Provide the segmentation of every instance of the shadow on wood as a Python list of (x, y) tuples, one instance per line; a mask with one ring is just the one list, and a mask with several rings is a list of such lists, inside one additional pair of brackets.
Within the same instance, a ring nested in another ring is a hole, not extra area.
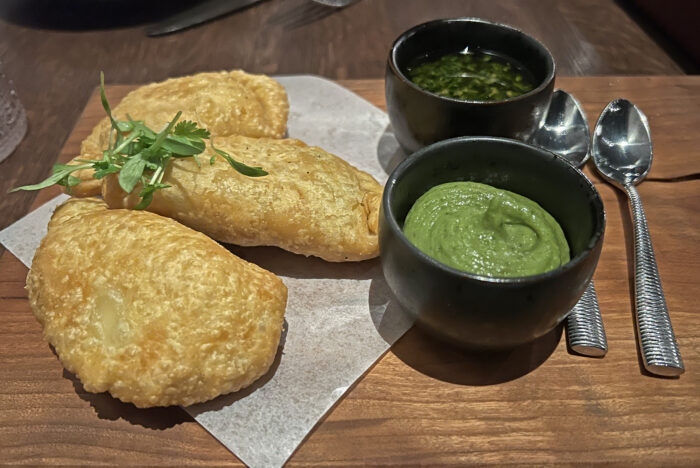
[(63, 374), (64, 378), (71, 381), (78, 396), (91, 405), (99, 418), (114, 421), (122, 419), (132, 424), (155, 430), (164, 430), (192, 420), (180, 407), (138, 408), (132, 404), (123, 402), (113, 397), (108, 392), (98, 393), (91, 393), (86, 391), (78, 378), (72, 373), (64, 369)]
[(556, 348), (561, 338), (563, 324), (531, 343), (510, 350), (500, 351), (473, 351), (460, 348), (447, 344), (435, 338), (419, 326), (414, 326), (393, 346), (392, 351), (398, 358), (409, 366), (426, 375), (442, 381), (456, 384), (478, 386), (498, 384), (516, 379), (532, 371), (544, 363)]

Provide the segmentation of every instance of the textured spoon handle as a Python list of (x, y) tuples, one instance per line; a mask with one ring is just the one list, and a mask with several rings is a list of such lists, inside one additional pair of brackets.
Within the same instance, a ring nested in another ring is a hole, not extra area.
[(604, 356), (607, 352), (607, 341), (596, 293), (592, 279), (578, 303), (575, 305), (567, 319), (566, 326), (567, 337), (569, 345), (574, 352), (584, 355), (598, 357)]
[(639, 195), (635, 187), (631, 185), (624, 186), (631, 202), (631, 210), (634, 229), (635, 273), (635, 287), (637, 324), (645, 368), (651, 373), (666, 376), (676, 376), (684, 373), (684, 366), (672, 327), (659, 275), (645, 215)]

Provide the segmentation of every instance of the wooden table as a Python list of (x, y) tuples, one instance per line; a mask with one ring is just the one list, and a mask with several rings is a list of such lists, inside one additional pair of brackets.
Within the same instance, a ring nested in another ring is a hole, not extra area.
[[(444, 346), (414, 328), (398, 341), (324, 418), (290, 459), (290, 465), (425, 464), (472, 465), (610, 463), (617, 465), (700, 465), (700, 316), (697, 312), (697, 279), (700, 275), (700, 136), (700, 77), (592, 77), (559, 79), (557, 85), (578, 96), (592, 123), (608, 101), (622, 95), (639, 104), (649, 117), (655, 148), (654, 168), (639, 189), (645, 207), (671, 315), (688, 372), (676, 379), (652, 377), (643, 371), (636, 344), (633, 316), (632, 229), (625, 196), (587, 169), (602, 197), (607, 211), (606, 239), (595, 279), (611, 351), (601, 360), (570, 355), (560, 330), (514, 352), (488, 355), (470, 353)], [(41, 336), (41, 329), (31, 314), (23, 287), (27, 269), (9, 253), (0, 258), (0, 463), (63, 464), (114, 463), (136, 465), (233, 465), (241, 463), (179, 408), (141, 410), (102, 394), (87, 394), (74, 376), (64, 370)], [(79, 143), (102, 114), (94, 95), (59, 157), (65, 161), (77, 151)], [(348, 80), (340, 83), (383, 108), (383, 80)], [(110, 100), (115, 103), (131, 86), (109, 87)], [(51, 198), (58, 190), (50, 188), (39, 193), (37, 204)]]
[[(162, 17), (196, 0), (99, 0), (1, 0), (0, 5), (0, 60), (3, 71), (14, 83), (29, 116), (29, 134), (12, 157), (0, 164), (0, 194), (26, 180), (43, 178), (75, 124), (91, 92), (98, 82), (98, 72), (103, 69), (108, 83), (144, 83), (201, 71), (241, 68), (250, 72), (273, 74), (315, 74), (335, 79), (382, 78), (390, 44), (401, 32), (417, 24), (436, 18), (467, 16), (479, 17), (516, 26), (540, 39), (553, 52), (560, 76), (631, 74), (669, 75), (684, 73), (680, 65), (624, 12), (616, 0), (362, 0), (345, 9), (335, 10), (304, 0), (270, 0), (200, 27), (159, 38), (147, 38), (140, 23)], [(0, 229), (27, 213), (35, 194), (25, 193), (12, 198), (0, 197)]]

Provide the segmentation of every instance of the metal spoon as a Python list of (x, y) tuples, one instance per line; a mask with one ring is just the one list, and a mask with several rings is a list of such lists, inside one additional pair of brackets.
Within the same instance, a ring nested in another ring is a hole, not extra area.
[[(533, 138), (532, 143), (562, 156), (570, 162), (574, 167), (581, 167), (588, 160), (590, 144), (590, 132), (586, 117), (579, 103), (573, 96), (562, 90), (555, 90), (545, 119)], [(566, 329), (569, 345), (574, 352), (584, 355), (598, 357), (604, 356), (607, 352), (607, 341), (593, 280), (591, 280), (580, 300), (573, 308), (566, 321)]]
[(322, 4), (328, 6), (338, 8), (343, 8), (350, 5), (351, 4), (356, 2), (360, 0), (313, 0), (314, 2)]
[(608, 104), (598, 119), (593, 136), (592, 156), (597, 169), (613, 185), (626, 192), (629, 197), (634, 230), (636, 318), (644, 365), (650, 373), (666, 376), (676, 376), (684, 373), (684, 367), (672, 327), (657, 267), (643, 207), (635, 185), (642, 181), (650, 169), (653, 155), (649, 126), (645, 115), (632, 103), (623, 99), (616, 99)]

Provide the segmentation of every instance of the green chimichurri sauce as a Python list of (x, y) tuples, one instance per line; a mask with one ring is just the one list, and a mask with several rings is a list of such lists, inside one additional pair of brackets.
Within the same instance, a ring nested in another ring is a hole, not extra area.
[(569, 247), (562, 229), (555, 219), (537, 203), (518, 194), (483, 184), (471, 182), (450, 182), (433, 187), (420, 197), (411, 208), (405, 220), (403, 229), (407, 239), (422, 251), (439, 261), (454, 268), (479, 275), (498, 277), (514, 277), (540, 274), (558, 267), (570, 261)]
[(445, 55), (436, 60), (423, 63), (408, 69), (408, 78), (418, 86), (433, 93), (450, 98), (473, 101), (492, 101), (509, 99), (527, 93), (536, 87), (526, 72), (507, 60), (491, 53), (471, 52)]

